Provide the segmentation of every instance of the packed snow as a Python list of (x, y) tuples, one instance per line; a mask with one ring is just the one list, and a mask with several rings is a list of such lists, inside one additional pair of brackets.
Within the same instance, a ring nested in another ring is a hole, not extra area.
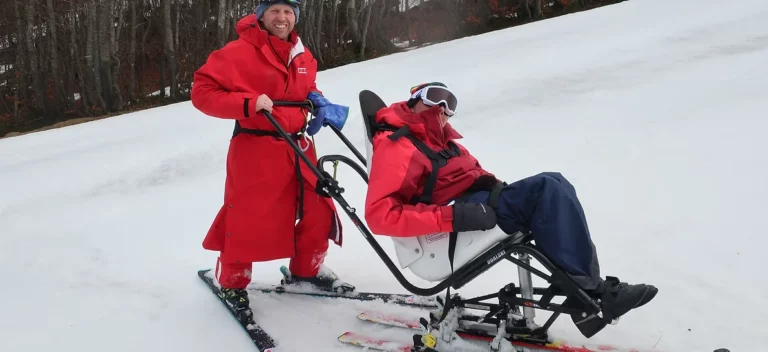
[[(628, 2), (432, 46), (321, 72), (317, 82), (330, 101), (351, 106), (351, 115), (343, 133), (364, 153), (363, 130), (357, 98), (361, 89), (373, 90), (389, 103), (407, 99), (409, 86), (428, 81), (443, 81), (459, 95), (459, 110), (451, 122), (465, 137), (462, 141), (488, 169), (509, 182), (544, 171), (560, 171), (575, 185), (587, 215), (604, 274), (628, 281), (653, 283), (661, 289), (656, 299), (587, 341), (565, 316), (550, 329), (554, 335), (581, 342), (604, 343), (663, 351), (708, 351), (727, 346), (732, 352), (762, 350), (768, 329), (768, 282), (765, 278), (768, 159), (767, 155), (768, 5), (765, 1), (644, 0)], [(223, 199), (226, 153), (233, 122), (205, 116), (186, 102), (88, 123), (0, 140), (0, 274), (5, 280), (0, 289), (0, 351), (251, 351), (249, 339), (195, 274), (198, 269), (214, 267), (217, 253), (205, 251), (200, 244)], [(345, 331), (376, 333), (408, 341), (411, 333), (358, 322), (356, 312), (376, 304), (304, 297), (255, 294), (250, 297), (256, 316), (286, 351), (354, 351), (335, 339)], [(374, 253), (344, 213), (345, 246), (332, 246), (325, 264), (361, 290), (406, 292)], [(494, 292), (509, 282), (517, 282), (517, 267), (503, 262), (459, 291), (467, 296)], [(347, 199), (364, 216), (365, 182), (343, 164), (337, 173)], [(319, 153), (354, 156), (329, 129), (316, 136)], [(254, 282), (277, 283), (284, 260), (254, 264)], [(394, 259), (391, 239), (376, 237)], [(408, 279), (420, 286), (430, 286), (406, 272)]]

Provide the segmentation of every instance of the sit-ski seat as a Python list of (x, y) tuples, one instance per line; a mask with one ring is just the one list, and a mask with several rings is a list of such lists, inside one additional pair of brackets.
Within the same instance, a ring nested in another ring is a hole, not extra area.
[[(399, 264), (402, 269), (408, 269), (419, 278), (432, 282), (442, 281), (453, 273), (448, 255), (449, 251), (449, 232), (414, 237), (392, 237)], [(474, 231), (458, 233), (454, 255), (453, 271), (457, 270), (484, 253), (496, 244), (511, 237), (498, 227), (487, 231)], [(370, 174), (372, 161), (375, 156), (373, 152), (373, 137), (377, 132), (376, 128), (375, 113), (386, 105), (382, 102), (376, 107), (371, 101), (371, 106), (363, 106), (366, 138), (366, 155), (368, 173)], [(516, 241), (523, 241), (525, 236), (521, 233), (515, 233)], [(388, 234), (377, 234), (386, 236)]]

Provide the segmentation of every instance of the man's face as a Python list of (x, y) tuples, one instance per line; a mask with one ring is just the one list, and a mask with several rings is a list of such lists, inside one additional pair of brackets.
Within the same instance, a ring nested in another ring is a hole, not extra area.
[[(441, 127), (444, 127), (447, 123), (450, 117), (446, 114), (446, 112), (445, 108), (441, 105), (439, 107), (438, 105), (439, 113), (439, 117), (441, 125)], [(424, 102), (420, 101), (414, 106), (414, 112), (418, 114), (418, 113), (422, 112), (431, 108), (423, 103)]]
[(295, 14), (292, 7), (284, 4), (276, 4), (268, 8), (262, 16), (262, 21), (265, 28), (269, 33), (283, 40), (286, 40), (293, 29), (295, 25)]

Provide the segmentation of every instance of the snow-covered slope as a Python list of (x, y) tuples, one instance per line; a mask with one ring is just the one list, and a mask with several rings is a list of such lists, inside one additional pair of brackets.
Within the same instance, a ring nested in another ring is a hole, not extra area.
[[(765, 1), (649, 0), (633, 1), (479, 36), (463, 39), (322, 72), (318, 83), (330, 100), (353, 107), (345, 133), (363, 152), (362, 126), (357, 101), (358, 91), (371, 88), (389, 102), (406, 99), (409, 86), (426, 81), (443, 81), (456, 91), (461, 103), (452, 124), (466, 137), (462, 142), (491, 170), (509, 182), (543, 171), (560, 171), (575, 185), (585, 207), (605, 275), (616, 275), (631, 282), (651, 282), (661, 289), (654, 302), (625, 316), (617, 326), (610, 326), (591, 340), (668, 351), (710, 351), (720, 346), (736, 351), (760, 351), (767, 341), (768, 289), (765, 266), (768, 160), (766, 150), (768, 68), (768, 5)], [(233, 123), (199, 114), (188, 102), (55, 130), (0, 140), (0, 276), (0, 351), (249, 351), (249, 340), (197, 278), (196, 269), (214, 266), (216, 254), (202, 250), (200, 243), (222, 201), (226, 151)], [(297, 297), (254, 295), (252, 305), (260, 320), (289, 352), (347, 350), (334, 339), (345, 330), (374, 331), (355, 319), (355, 311), (366, 304)], [(326, 264), (362, 290), (405, 292), (344, 215), (347, 242), (343, 248), (332, 247)], [(460, 291), (468, 295), (492, 292), (517, 278), (516, 266), (503, 262)], [(338, 172), (348, 201), (362, 211), (366, 184), (343, 165)], [(351, 154), (328, 129), (315, 138), (321, 154)], [(254, 280), (277, 283), (284, 260), (254, 265)], [(552, 333), (578, 340), (582, 339), (567, 317), (554, 324)], [(393, 257), (391, 241), (378, 238)]]

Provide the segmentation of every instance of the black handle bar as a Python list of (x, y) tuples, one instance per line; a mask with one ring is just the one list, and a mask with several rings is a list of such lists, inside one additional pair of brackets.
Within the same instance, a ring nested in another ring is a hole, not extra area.
[(302, 107), (311, 108), (312, 106), (311, 102), (308, 100), (304, 100), (306, 101), (273, 101), (273, 106), (297, 107)]
[[(351, 150), (364, 166), (368, 166), (366, 160), (358, 150), (352, 144), (346, 137), (337, 127), (333, 125), (329, 125), (334, 132), (350, 150)], [(312, 103), (308, 100), (303, 101), (273, 101), (273, 106), (295, 107), (312, 108)], [(280, 128), (274, 120), (273, 116), (270, 115), (266, 118), (270, 119), (270, 121), (277, 128), (279, 133)], [(264, 116), (268, 115), (268, 112), (261, 110), (266, 115)]]

